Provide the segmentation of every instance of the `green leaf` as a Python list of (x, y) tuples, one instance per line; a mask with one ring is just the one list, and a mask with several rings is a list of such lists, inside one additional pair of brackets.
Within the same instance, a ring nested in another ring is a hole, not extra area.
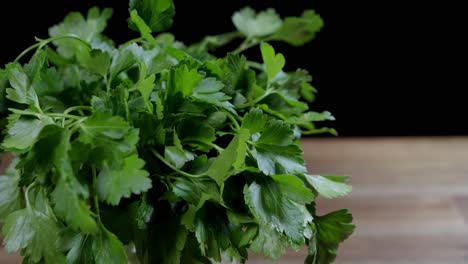
[(311, 10), (305, 10), (301, 17), (289, 17), (285, 18), (284, 22), (281, 27), (275, 34), (270, 37), (271, 40), (283, 41), (295, 46), (300, 46), (305, 44), (315, 38), (316, 34), (323, 28), (324, 23), (322, 19), (315, 11)]
[(196, 206), (198, 210), (207, 200), (220, 201), (221, 197), (219, 189), (215, 182), (207, 178), (205, 179), (193, 179), (189, 180), (184, 178), (179, 178), (174, 185), (173, 192), (179, 197), (180, 197), (189, 203)]
[(176, 222), (174, 223), (165, 223), (164, 230), (160, 230), (159, 235), (165, 238), (160, 240), (157, 246), (158, 249), (157, 256), (163, 261), (159, 262), (152, 262), (155, 263), (161, 263), (174, 264), (185, 263), (181, 259), (183, 250), (186, 244), (188, 233), (185, 227), (181, 226)]
[(154, 74), (149, 77), (143, 80), (137, 84), (137, 90), (139, 90), (144, 100), (149, 112), (153, 114), (153, 105), (150, 99), (151, 94), (155, 86), (154, 81), (155, 83), (155, 76)]
[(52, 119), (44, 116), (40, 116), (40, 119), (34, 118), (21, 118), (17, 115), (9, 115), (8, 131), (2, 144), (2, 148), (7, 151), (12, 151), (21, 153), (28, 150), (32, 147), (36, 140), (36, 139), (40, 132), (45, 126), (53, 123)]
[(207, 78), (202, 80), (201, 80), (200, 84), (194, 88), (193, 95), (194, 98), (202, 102), (205, 102), (227, 110), (232, 113), (235, 113), (234, 106), (228, 101), (232, 98), (220, 91), (225, 87), (223, 83), (218, 81), (214, 78)]
[(114, 116), (110, 116), (101, 112), (97, 112), (92, 116), (85, 121), (80, 127), (81, 127), (80, 139), (85, 143), (92, 143), (93, 139), (103, 137), (101, 138), (119, 139), (123, 138), (127, 134), (130, 129), (127, 123), (120, 117)]
[(70, 136), (67, 130), (55, 125), (48, 125), (43, 128), (38, 137), (36, 142), (31, 150), (23, 161), (24, 175), (32, 180), (36, 177), (40, 177), (40, 180), (45, 180), (47, 174), (55, 167), (57, 180), (55, 188), (51, 195), (51, 199), (54, 206), (54, 210), (58, 217), (62, 218), (72, 229), (79, 229), (85, 233), (95, 233), (97, 230), (97, 224), (91, 216), (91, 212), (86, 202), (85, 202), (88, 197), (88, 190), (78, 182), (74, 173), (68, 153), (71, 146), (69, 141)]
[[(212, 143), (216, 140), (216, 129), (219, 129), (220, 124), (225, 126), (226, 114), (222, 112), (214, 112), (213, 114), (207, 117), (195, 118), (191, 118), (186, 120), (178, 127), (177, 131), (179, 136), (184, 143), (198, 150), (205, 152), (209, 152), (213, 147)], [(221, 121), (223, 123), (218, 123)]]
[(260, 47), (261, 47), (261, 50), (262, 56), (265, 66), (268, 78), (269, 81), (273, 80), (280, 71), (282, 70), (285, 65), (285, 60), (284, 56), (280, 53), (276, 54), (274, 49), (270, 44), (266, 43), (262, 43)]
[(6, 219), (2, 229), (4, 236), (4, 247), (7, 252), (14, 252), (22, 249), (22, 255), (32, 262), (37, 263), (42, 260), (46, 263), (65, 263), (65, 258), (60, 249), (60, 234), (61, 230), (58, 224), (50, 217), (42, 213), (29, 208), (12, 212)]
[[(148, 229), (142, 229), (142, 234), (145, 238), (138, 243), (144, 243), (142, 252), (138, 252), (140, 257), (149, 263), (165, 263), (172, 264), (187, 263), (181, 259), (185, 247), (190, 233), (181, 223), (180, 214), (164, 203), (155, 213), (160, 215), (164, 215), (164, 217), (158, 217), (152, 220), (152, 224), (148, 225)], [(189, 248), (197, 250), (197, 246)], [(150, 245), (146, 243), (151, 243)]]
[(253, 241), (249, 248), (252, 252), (257, 253), (262, 253), (264, 257), (269, 257), (276, 260), (286, 253), (287, 248), (289, 247), (289, 243), (287, 237), (273, 228), (267, 226), (261, 225), (259, 229), (257, 237)]
[(112, 205), (118, 205), (120, 201), (123, 197), (129, 198), (131, 194), (139, 194), (142, 192), (146, 191), (152, 187), (148, 171), (143, 170), (144, 164), (143, 160), (139, 159), (137, 155), (132, 155), (132, 156), (125, 158), (123, 162), (123, 168), (117, 170), (105, 164), (98, 176), (97, 181), (97, 192), (101, 200), (105, 201)]
[(287, 74), (287, 78), (285, 82), (280, 86), (285, 90), (289, 91), (289, 94), (293, 94), (296, 99), (299, 99), (299, 94), (309, 103), (314, 101), (315, 97), (315, 93), (317, 93), (316, 89), (310, 85), (311, 80), (312, 82), (312, 77), (307, 71), (302, 69), (299, 69), (294, 72)]
[[(67, 181), (68, 178), (62, 177), (59, 181), (54, 191), (52, 192), (51, 197), (54, 204), (54, 210), (71, 228), (80, 230), (84, 233), (97, 233), (97, 224), (90, 214), (91, 214), (89, 207), (77, 194), (76, 189), (78, 183), (75, 181)], [(78, 185), (78, 189), (83, 187)]]
[(242, 123), (242, 128), (249, 129), (250, 133), (253, 134), (260, 132), (263, 130), (266, 124), (266, 116), (264, 115), (262, 110), (258, 108), (252, 108), (249, 113), (244, 116)]
[(94, 250), (93, 246), (94, 236), (87, 235), (79, 233), (69, 232), (71, 233), (65, 233), (66, 237), (66, 246), (69, 251), (68, 252), (66, 257), (68, 261), (65, 263), (73, 264), (88, 263), (92, 263), (95, 261), (94, 256)]
[(336, 211), (323, 216), (317, 217), (315, 221), (315, 243), (310, 244), (315, 247), (309, 247), (309, 256), (305, 263), (318, 264), (329, 264), (334, 262), (339, 244), (348, 238), (354, 231), (355, 227), (352, 223), (353, 217), (348, 211), (343, 209), (343, 210)]
[[(34, 87), (36, 92), (40, 99), (44, 99), (44, 96), (50, 95), (54, 96), (62, 92), (65, 87), (64, 83), (63, 78), (60, 73), (58, 73), (56, 68), (52, 67), (44, 70), (40, 73), (40, 82), (35, 83)], [(41, 105), (43, 105), (44, 109), (47, 109), (47, 105), (44, 104), (43, 101), (40, 101)]]
[(166, 146), (165, 149), (165, 158), (178, 169), (182, 168), (185, 164), (185, 163), (194, 159), (194, 154), (188, 151), (183, 148), (179, 138), (178, 137), (176, 132), (174, 132), (173, 140), (174, 142), (174, 146)]
[[(129, 12), (137, 11), (139, 15), (152, 32), (160, 32), (166, 30), (171, 27), (173, 22), (173, 18), (175, 14), (175, 8), (172, 0), (130, 0), (129, 5)], [(138, 31), (138, 25), (135, 25), (133, 20), (129, 20), (129, 27), (133, 30)]]
[(321, 176), (317, 175), (315, 176), (305, 174), (306, 179), (319, 194), (326, 198), (334, 198), (347, 195), (352, 191), (352, 187), (345, 183), (346, 177), (337, 177), (339, 178), (333, 177)]
[(262, 37), (270, 35), (276, 32), (282, 25), (282, 21), (274, 9), (268, 9), (257, 14), (253, 9), (247, 7), (235, 13), (232, 18), (232, 21), (238, 30), (248, 37)]
[(93, 50), (90, 52), (86, 50), (81, 50), (78, 54), (77, 58), (80, 63), (80, 65), (92, 73), (97, 74), (101, 76), (106, 77), (110, 67), (111, 59), (109, 53), (105, 51), (97, 50)]
[(292, 179), (287, 176), (277, 176), (281, 180), (275, 179), (265, 179), (260, 182), (254, 182), (248, 186), (245, 186), (244, 191), (245, 201), (252, 213), (262, 226), (269, 227), (273, 227), (281, 233), (283, 233), (296, 244), (304, 244), (304, 231), (308, 223), (312, 221), (312, 216), (306, 210), (304, 205), (296, 202), (311, 201), (311, 193), (306, 193), (304, 187), (302, 187), (302, 194), (296, 192), (293, 196), (289, 191), (283, 194), (282, 190), (286, 189), (301, 188), (294, 184), (288, 184), (283, 178)]
[[(107, 22), (112, 15), (112, 9), (103, 9), (102, 13), (98, 8), (94, 7), (89, 10), (86, 20), (80, 13), (72, 12), (64, 20), (63, 22), (54, 26), (49, 29), (49, 35), (52, 37), (67, 35), (72, 35), (76, 36), (90, 44), (97, 46), (99, 46), (104, 40), (101, 34), (107, 26)], [(72, 58), (76, 51), (82, 48), (82, 43), (73, 39), (63, 39), (52, 42), (58, 47), (57, 50), (60, 55), (67, 59)]]
[(198, 73), (196, 69), (189, 69), (186, 64), (178, 67), (170, 72), (170, 78), (168, 86), (169, 94), (175, 95), (180, 93), (184, 98), (192, 96), (195, 87), (199, 85), (203, 77)]
[(244, 162), (246, 156), (247, 146), (247, 140), (249, 139), (250, 135), (249, 131), (245, 129), (240, 129), (237, 134), (232, 140), (229, 144), (227, 148), (217, 157), (208, 170), (206, 174), (217, 182), (221, 186), (229, 177), (238, 173), (242, 170), (245, 165)]
[(106, 161), (110, 165), (114, 165), (122, 162), (123, 157), (134, 152), (138, 139), (138, 129), (132, 128), (119, 116), (114, 116), (101, 112), (96, 112), (84, 122), (80, 124), (81, 131), (78, 140), (84, 143), (92, 145), (95, 149), (94, 155), (100, 155), (95, 158), (96, 164), (101, 164), (98, 162)]
[(21, 207), (22, 202), (20, 194), (21, 190), (19, 186), (18, 186), (20, 178), (20, 171), (16, 167), (18, 160), (16, 157), (8, 166), (5, 171), (0, 177), (0, 222), (2, 222), (7, 215)]
[(127, 256), (123, 245), (116, 236), (102, 226), (100, 232), (96, 235), (90, 235), (76, 234), (69, 243), (70, 249), (67, 255), (67, 263), (73, 264), (88, 263), (104, 263), (127, 264)]
[[(67, 131), (60, 130), (57, 134), (60, 138), (60, 140), (53, 154), (54, 158), (53, 162), (56, 168), (56, 171), (59, 177), (57, 186), (52, 195), (55, 205), (54, 209), (56, 210), (58, 215), (65, 219), (72, 227), (79, 228), (86, 233), (91, 233), (95, 232), (96, 228), (94, 220), (90, 216), (91, 212), (87, 204), (87, 200), (89, 197), (88, 188), (89, 187), (79, 182), (79, 177), (75, 173), (70, 155), (72, 146), (70, 142), (72, 135)], [(76, 211), (76, 215), (68, 215), (70, 208), (75, 208), (71, 211)], [(66, 194), (68, 198), (61, 198), (60, 194)], [(86, 151), (79, 153), (81, 155), (87, 155)], [(47, 149), (45, 144), (43, 149)], [(49, 145), (49, 149), (54, 147)], [(44, 156), (47, 153), (43, 152)]]
[(36, 93), (28, 77), (24, 71), (19, 65), (15, 64), (8, 64), (6, 68), (7, 72), (7, 76), (9, 81), (12, 88), (6, 88), (6, 97), (11, 100), (21, 104), (33, 105), (39, 108), (38, 98)]
[(107, 263), (126, 264), (128, 263), (126, 253), (123, 245), (115, 235), (108, 231), (104, 228), (103, 228), (101, 235), (97, 239), (93, 241), (93, 248), (95, 253), (95, 259), (96, 263)]
[(194, 159), (194, 155), (191, 153), (175, 146), (168, 146), (166, 147), (165, 148), (165, 158), (178, 169), (182, 168), (185, 164), (187, 162)]
[(304, 113), (302, 116), (298, 117), (293, 117), (289, 118), (288, 123), (292, 124), (305, 125), (306, 125), (312, 122), (329, 121), (334, 121), (335, 119), (333, 115), (330, 112), (326, 111), (319, 113), (321, 112), (315, 112), (311, 111), (311, 112)]
[(105, 113), (112, 116), (119, 116), (127, 120), (130, 114), (130, 109), (128, 105), (129, 96), (129, 92), (127, 88), (120, 85), (108, 92), (102, 92), (97, 95), (91, 98), (91, 104), (93, 111), (98, 112)]
[(239, 83), (241, 83), (242, 79), (244, 76), (245, 69), (247, 60), (246, 57), (230, 53), (229, 53), (224, 60), (225, 68), (223, 73), (225, 76), (225, 81), (227, 86), (232, 89), (237, 88)]
[(265, 175), (285, 174), (296, 174), (305, 173), (306, 170), (302, 156), (302, 151), (298, 144), (293, 141), (295, 139), (293, 130), (287, 125), (280, 121), (277, 120), (269, 122), (259, 138), (254, 144), (255, 151), (253, 154), (257, 161), (258, 167)]
[(308, 83), (305, 82), (301, 84), (301, 87), (300, 92), (302, 96), (306, 101), (310, 103), (314, 101), (315, 99), (315, 94), (317, 91), (313, 86)]
[[(23, 169), (23, 174), (22, 181), (28, 179), (24, 184), (30, 184), (36, 177), (40, 177), (40, 181), (44, 181), (47, 177), (47, 175), (54, 165), (63, 165), (58, 162), (59, 157), (58, 153), (58, 149), (63, 149), (68, 143), (68, 139), (65, 139), (65, 130), (59, 126), (53, 125), (46, 125), (41, 131), (37, 137), (35, 142), (31, 150), (27, 154), (20, 165)], [(63, 154), (63, 150), (62, 152), (59, 154)]]
[(152, 35), (151, 36), (152, 31), (151, 29), (146, 23), (139, 15), (137, 10), (132, 10), (130, 13), (130, 18), (129, 22), (133, 23), (141, 34), (142, 37), (150, 43), (154, 44), (157, 42), (156, 41)]
[(308, 204), (312, 202), (314, 198), (314, 196), (310, 189), (305, 186), (303, 181), (294, 175), (289, 175), (286, 174), (282, 175), (276, 175), (272, 176), (272, 178), (278, 186), (282, 194), (286, 196), (292, 201), (299, 204)]
[(114, 78), (119, 74), (124, 71), (129, 69), (131, 67), (136, 64), (137, 60), (136, 59), (136, 53), (138, 52), (139, 48), (137, 44), (134, 43), (132, 44), (121, 47), (117, 50), (114, 50), (114, 51), (112, 55), (112, 61), (110, 67), (110, 69), (111, 77)]
[(29, 62), (29, 63), (24, 66), (24, 71), (28, 77), (31, 82), (35, 82), (39, 81), (42, 68), (45, 66), (47, 59), (47, 55), (45, 51), (43, 50), (37, 50), (32, 57)]
[(232, 231), (230, 226), (224, 209), (216, 207), (211, 204), (207, 204), (197, 212), (195, 219), (195, 236), (200, 244), (200, 248), (202, 255), (211, 258), (217, 262), (221, 262), (221, 257), (222, 253), (230, 252), (239, 257), (240, 257), (233, 240), (230, 235)]

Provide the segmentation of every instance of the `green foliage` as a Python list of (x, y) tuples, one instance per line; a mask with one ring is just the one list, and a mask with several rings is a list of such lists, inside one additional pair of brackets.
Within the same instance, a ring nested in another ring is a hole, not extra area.
[[(282, 19), (272, 8), (258, 13), (248, 7), (236, 13), (231, 19), (239, 31), (205, 38), (201, 42), (188, 46), (176, 41), (170, 33), (152, 34), (166, 30), (172, 25), (175, 9), (172, 0), (131, 0), (129, 27), (142, 35), (117, 47), (103, 32), (112, 13), (110, 9), (91, 8), (86, 17), (78, 13), (69, 14), (63, 22), (49, 29), (50, 39), (41, 39), (13, 62), (0, 69), (0, 110), (5, 117), (1, 149), (14, 155), (15, 159), (0, 178), (0, 220), (3, 224), (4, 246), (8, 252), (21, 251), (24, 263), (207, 263), (226, 261), (246, 262), (249, 250), (277, 260), (290, 247), (297, 250), (306, 245), (310, 248), (306, 263), (327, 264), (335, 259), (338, 245), (354, 231), (351, 215), (343, 210), (320, 216), (315, 213), (315, 198), (319, 195), (330, 198), (346, 195), (351, 191), (345, 177), (308, 175), (299, 140), (302, 134), (336, 133), (333, 129), (315, 126), (318, 122), (335, 120), (330, 113), (309, 111), (309, 103), (314, 100), (316, 91), (310, 83), (313, 78), (304, 70), (288, 72), (285, 57), (267, 42), (282, 41), (299, 46), (311, 40), (323, 25), (321, 18), (310, 9), (301, 16)], [(237, 50), (217, 58), (211, 51), (238, 38), (245, 38)], [(252, 61), (240, 54), (245, 50), (257, 46), (263, 62)], [(35, 51), (28, 63), (19, 63), (29, 51)]]

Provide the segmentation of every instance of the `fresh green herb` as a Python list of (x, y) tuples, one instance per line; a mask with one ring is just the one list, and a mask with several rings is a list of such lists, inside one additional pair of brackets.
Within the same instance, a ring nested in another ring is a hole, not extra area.
[[(176, 11), (172, 0), (131, 0), (129, 26), (140, 33), (141, 37), (117, 46), (103, 32), (112, 13), (111, 9), (92, 8), (85, 17), (78, 13), (69, 14), (63, 22), (50, 28), (50, 38), (42, 39), (19, 55), (15, 61), (0, 69), (0, 110), (6, 117), (2, 122), (4, 130), (1, 146), (4, 152), (12, 152), (16, 158), (0, 179), (0, 220), (3, 224), (4, 245), (7, 252), (20, 251), (25, 263), (208, 263), (226, 261), (247, 262), (248, 251), (262, 253), (265, 257), (278, 258), (290, 247), (297, 250), (308, 244), (310, 254), (305, 263), (325, 264), (334, 261), (339, 244), (353, 232), (352, 217), (345, 209), (320, 217), (315, 211), (315, 200), (318, 195), (330, 198), (346, 195), (351, 191), (345, 177), (308, 175), (299, 139), (302, 134), (336, 133), (333, 129), (315, 126), (316, 122), (334, 120), (330, 112), (309, 112), (309, 104), (316, 98), (310, 75), (305, 70), (285, 71), (286, 59), (267, 42), (282, 41), (299, 46), (313, 39), (323, 25), (321, 18), (310, 9), (301, 16), (282, 19), (272, 8), (259, 13), (247, 7), (231, 17), (238, 31), (204, 38), (201, 42), (188, 46), (176, 41), (170, 33), (153, 34), (169, 29)], [(239, 48), (221, 58), (215, 57), (212, 50), (242, 38)], [(241, 52), (258, 46), (263, 62), (248, 60)], [(31, 53), (29, 62), (20, 64)]]

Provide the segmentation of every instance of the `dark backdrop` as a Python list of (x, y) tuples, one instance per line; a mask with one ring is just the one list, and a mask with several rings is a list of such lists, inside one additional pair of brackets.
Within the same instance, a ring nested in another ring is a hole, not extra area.
[[(288, 69), (299, 67), (309, 70), (314, 77), (314, 84), (319, 90), (318, 100), (311, 106), (317, 110), (331, 110), (338, 120), (333, 124), (343, 136), (418, 135), (468, 135), (468, 104), (464, 92), (468, 87), (466, 79), (467, 74), (466, 45), (462, 40), (467, 31), (462, 22), (465, 15), (461, 7), (453, 5), (448, 1), (384, 1), (278, 0), (258, 0), (188, 1), (176, 0), (177, 13), (174, 26), (171, 30), (179, 40), (188, 43), (196, 41), (206, 34), (215, 34), (234, 30), (229, 17), (232, 12), (248, 4), (258, 10), (272, 6), (282, 15), (299, 15), (304, 9), (313, 8), (321, 14), (325, 21), (325, 28), (312, 43), (300, 48), (292, 48), (285, 45), (274, 45), (286, 55)], [(21, 51), (33, 43), (33, 37), (47, 37), (47, 27), (61, 21), (65, 14), (71, 11), (85, 12), (90, 6), (113, 7), (115, 12), (107, 34), (118, 43), (136, 35), (126, 28), (127, 0), (101, 1), (70, 0), (44, 1), (1, 1), (0, 25), (1, 29), (0, 64), (8, 63)]]

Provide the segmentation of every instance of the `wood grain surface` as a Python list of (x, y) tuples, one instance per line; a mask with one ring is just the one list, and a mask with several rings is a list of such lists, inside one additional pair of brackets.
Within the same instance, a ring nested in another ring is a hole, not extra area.
[[(342, 208), (349, 208), (355, 216), (356, 232), (339, 250), (338, 264), (464, 264), (468, 262), (468, 138), (440, 138), (373, 138), (351, 139), (342, 138), (324, 139), (308, 139), (303, 141), (305, 156), (309, 170), (313, 174), (352, 175), (351, 184), (355, 187), (351, 196), (341, 199), (329, 200), (321, 199), (318, 210), (323, 213)], [(254, 255), (248, 263), (254, 264), (269, 263), (302, 264), (305, 257), (304, 251), (292, 252), (278, 262), (266, 261)], [(21, 263), (17, 255), (8, 255), (0, 250), (0, 264)]]

